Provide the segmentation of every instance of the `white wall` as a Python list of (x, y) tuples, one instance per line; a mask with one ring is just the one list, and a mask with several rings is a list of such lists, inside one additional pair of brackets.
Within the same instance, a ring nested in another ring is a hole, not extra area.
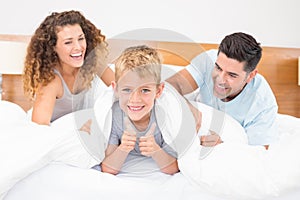
[[(53, 11), (59, 11), (73, 9), (80, 10), (88, 18), (99, 27), (108, 38), (117, 37), (125, 38), (132, 37), (139, 39), (148, 39), (174, 41), (191, 41), (209, 43), (219, 43), (224, 36), (233, 32), (242, 31), (252, 34), (263, 46), (294, 47), (300, 48), (300, 0), (146, 0), (72, 0), (40, 0), (42, 1), (32, 0), (20, 1), (14, 0), (9, 0), (5, 3), (1, 2), (0, 11), (0, 34), (32, 34), (37, 27), (45, 17)], [(130, 31), (129, 34), (123, 34)]]

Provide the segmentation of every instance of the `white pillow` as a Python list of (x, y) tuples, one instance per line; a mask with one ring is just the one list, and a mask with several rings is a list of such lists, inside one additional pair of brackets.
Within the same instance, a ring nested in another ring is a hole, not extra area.
[(202, 125), (198, 134), (206, 134), (207, 130), (212, 130), (218, 133), (224, 142), (214, 147), (204, 147), (200, 145), (200, 141), (197, 136), (190, 148), (183, 157), (178, 160), (180, 171), (193, 183), (198, 187), (205, 188), (230, 199), (263, 198), (267, 196), (277, 196), (278, 189), (265, 165), (266, 156), (266, 152), (263, 146), (251, 146), (247, 144), (247, 139), (246, 134), (242, 126), (235, 120), (227, 114), (217, 110), (198, 102), (192, 102), (202, 113)]
[[(99, 163), (82, 144), (82, 137), (79, 137), (80, 133), (78, 129), (90, 115), (87, 116), (88, 110), (84, 110), (69, 114), (58, 119), (50, 126), (42, 125), (38, 125), (28, 120), (26, 112), (20, 107), (13, 103), (5, 101), (1, 101), (0, 106), (0, 121), (1, 125), (0, 138), (0, 158), (1, 162), (0, 169), (0, 199), (4, 196), (7, 191), (17, 182), (33, 172), (43, 167), (49, 163), (54, 161), (61, 162), (83, 168), (89, 168)], [(82, 135), (88, 135), (85, 131)]]
[[(56, 149), (55, 153), (62, 156), (60, 158), (56, 157), (56, 159), (69, 164), (79, 167), (86, 168), (90, 168), (99, 163), (102, 158), (102, 152), (104, 152), (104, 146), (101, 145), (104, 139), (100, 136), (102, 136), (99, 132), (96, 121), (94, 117), (94, 112), (93, 108), (76, 111), (66, 115), (59, 118), (51, 123), (51, 127), (61, 130), (72, 132), (72, 137), (67, 140)], [(84, 131), (79, 131), (80, 129), (90, 118), (92, 120), (91, 129), (92, 130), (90, 134)]]
[[(298, 154), (300, 150), (299, 119), (288, 116), (279, 115), (277, 119), (284, 122), (280, 129), (285, 132), (278, 143), (271, 145), (267, 152), (263, 146), (256, 146), (248, 145), (244, 137), (245, 135), (244, 131), (240, 124), (228, 115), (225, 115), (221, 127), (221, 136), (224, 142), (212, 148), (203, 147), (199, 145), (199, 138), (196, 139), (184, 156), (178, 160), (180, 171), (188, 179), (198, 187), (204, 188), (218, 194), (227, 199), (264, 199), (284, 194), (289, 192), (294, 189), (299, 189), (300, 185), (300, 160)], [(203, 117), (202, 125), (201, 129), (207, 130), (209, 128), (214, 128), (219, 126), (211, 122), (212, 112), (216, 119), (212, 121), (221, 122), (217, 119), (222, 117), (221, 113), (203, 104), (192, 102), (202, 111)]]
[(248, 140), (244, 128), (240, 125), (241, 124), (229, 115), (221, 111), (215, 109), (209, 106), (199, 102), (191, 101), (190, 102), (197, 108), (202, 112), (202, 120), (201, 127), (198, 133), (199, 136), (209, 134), (209, 130), (211, 130), (215, 132), (220, 135), (221, 139), (225, 142), (244, 144), (248, 144)]
[(9, 101), (1, 100), (0, 103), (0, 127), (7, 126), (9, 126), (14, 123), (19, 121), (26, 120), (26, 112), (18, 105)]
[[(89, 168), (99, 163), (82, 144), (82, 137), (79, 137), (80, 134), (89, 135), (85, 132), (79, 132), (76, 127), (76, 120), (74, 120), (74, 115), (79, 116), (79, 122), (82, 118), (84, 124), (84, 117), (90, 117), (85, 115), (84, 110), (75, 112), (58, 119), (50, 126), (42, 125), (38, 125), (32, 122), (23, 120), (19, 123), (15, 122), (9, 126), (1, 127), (0, 142), (0, 158), (1, 162), (0, 169), (0, 199), (4, 196), (7, 191), (16, 183), (33, 172), (43, 167), (51, 162), (59, 162), (83, 168)], [(100, 143), (97, 140), (96, 143)]]
[(33, 123), (25, 123), (15, 123), (10, 125), (12, 126), (1, 127), (0, 142), (0, 158), (1, 162), (0, 169), (0, 197), (2, 196), (17, 182), (36, 170), (37, 170), (44, 166), (53, 160), (53, 157), (51, 155), (51, 151), (56, 148), (56, 146), (67, 138), (63, 133), (48, 126), (37, 125)]

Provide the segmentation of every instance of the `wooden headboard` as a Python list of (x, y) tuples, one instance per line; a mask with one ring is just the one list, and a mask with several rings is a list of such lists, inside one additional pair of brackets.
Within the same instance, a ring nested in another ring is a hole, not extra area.
[[(279, 107), (279, 113), (291, 115), (296, 117), (300, 117), (300, 87), (298, 84), (298, 59), (300, 55), (300, 48), (263, 47), (263, 52), (262, 59), (258, 65), (259, 73), (263, 75), (269, 83), (276, 97)], [(114, 60), (121, 52), (124, 48), (135, 45), (144, 44), (157, 48), (163, 56), (164, 62), (165, 64), (169, 64), (183, 66), (187, 65), (193, 57), (202, 52), (214, 48), (218, 48), (217, 44), (178, 42), (148, 41), (114, 39), (108, 39), (109, 57), (110, 61)], [(24, 110), (28, 110), (31, 106), (31, 103), (25, 98), (23, 94), (21, 76), (19, 75), (3, 75), (3, 85), (2, 85), (4, 93), (2, 99), (14, 102), (20, 105)], [(13, 41), (27, 42), (30, 40), (30, 36), (26, 35), (0, 35), (0, 40)]]

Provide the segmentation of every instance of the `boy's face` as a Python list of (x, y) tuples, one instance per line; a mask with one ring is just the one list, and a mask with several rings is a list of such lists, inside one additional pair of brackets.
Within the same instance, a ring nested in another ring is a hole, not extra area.
[(141, 78), (135, 71), (126, 71), (120, 78), (117, 84), (113, 81), (112, 86), (114, 88), (116, 96), (119, 98), (119, 103), (121, 108), (128, 116), (133, 122), (138, 123), (149, 122), (150, 112), (154, 104), (154, 100), (160, 96), (162, 92), (164, 86), (162, 83), (157, 86), (155, 82), (153, 77), (150, 76)]

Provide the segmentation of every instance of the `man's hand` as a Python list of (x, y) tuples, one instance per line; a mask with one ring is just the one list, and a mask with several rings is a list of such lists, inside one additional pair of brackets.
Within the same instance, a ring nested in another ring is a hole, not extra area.
[(209, 147), (215, 146), (221, 143), (223, 143), (223, 141), (222, 141), (220, 136), (214, 132), (212, 131), (210, 131), (211, 134), (210, 135), (206, 135), (200, 136), (200, 145), (204, 146)]

